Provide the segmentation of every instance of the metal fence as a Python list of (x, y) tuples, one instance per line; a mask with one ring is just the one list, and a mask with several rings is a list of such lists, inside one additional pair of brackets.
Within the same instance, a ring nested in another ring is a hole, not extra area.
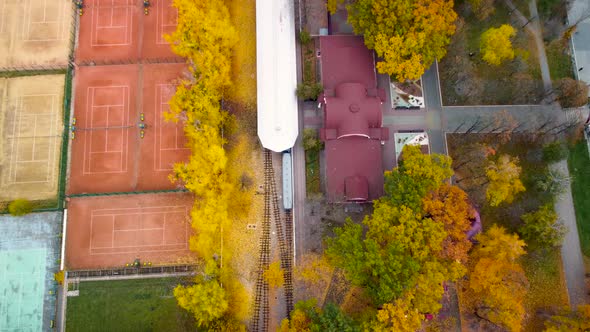
[(67, 276), (68, 280), (82, 279), (89, 278), (111, 277), (115, 278), (119, 277), (144, 275), (159, 274), (167, 274), (171, 275), (182, 274), (189, 274), (194, 273), (198, 270), (198, 265), (175, 265), (173, 266), (163, 266), (141, 267), (137, 268), (133, 267), (126, 267), (110, 269), (80, 270), (67, 271)]

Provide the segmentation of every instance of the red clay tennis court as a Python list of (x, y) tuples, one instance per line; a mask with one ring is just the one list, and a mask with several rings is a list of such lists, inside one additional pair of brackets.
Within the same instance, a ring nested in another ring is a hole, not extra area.
[(194, 258), (189, 249), (189, 238), (192, 233), (190, 222), (190, 210), (194, 200), (192, 195), (184, 193), (174, 193), (172, 194), (151, 194), (71, 198), (68, 204), (68, 217), (66, 251), (66, 266), (70, 269), (92, 269), (121, 267), (137, 259), (157, 265), (183, 263), (190, 263)]
[(171, 58), (175, 57), (163, 36), (174, 31), (176, 27), (177, 11), (172, 5), (172, 0), (151, 0), (148, 15), (144, 14), (143, 1), (133, 0), (85, 0), (83, 14), (80, 18), (79, 27), (79, 35), (76, 53), (77, 62), (96, 61), (130, 60), (164, 58)]
[[(176, 186), (169, 181), (168, 177), (175, 163), (186, 161), (190, 154), (181, 123), (164, 122), (163, 113), (168, 110), (168, 101), (174, 93), (177, 79), (187, 67), (183, 64), (155, 64), (153, 65), (135, 65), (79, 67), (76, 73), (74, 110), (75, 125), (74, 138), (71, 143), (71, 157), (68, 194), (176, 189)], [(140, 137), (140, 123), (145, 124), (144, 137)]]

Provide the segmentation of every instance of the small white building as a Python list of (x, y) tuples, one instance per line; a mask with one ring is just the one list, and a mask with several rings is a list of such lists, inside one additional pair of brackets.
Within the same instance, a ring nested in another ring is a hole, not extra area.
[(277, 152), (287, 150), (294, 146), (298, 133), (298, 103), (296, 95), (297, 80), (296, 69), (296, 50), (294, 0), (256, 0), (257, 69), (258, 136), (264, 148)]

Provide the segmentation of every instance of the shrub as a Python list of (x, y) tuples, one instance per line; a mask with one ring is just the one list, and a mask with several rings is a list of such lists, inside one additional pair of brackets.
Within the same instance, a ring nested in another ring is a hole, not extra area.
[(311, 42), (311, 37), (309, 33), (307, 31), (303, 30), (302, 32), (301, 30), (299, 37), (301, 44), (305, 45)]
[(299, 98), (305, 100), (317, 100), (317, 99), (319, 95), (323, 90), (323, 86), (319, 83), (310, 83), (306, 82), (302, 84), (298, 84), (296, 93)]
[(561, 142), (557, 141), (544, 145), (542, 150), (543, 158), (544, 162), (550, 163), (557, 162), (566, 158), (567, 158), (568, 152), (565, 146)]
[(321, 150), (322, 146), (322, 143), (318, 137), (317, 130), (310, 128), (305, 128), (303, 134), (303, 146), (305, 150)]
[(522, 236), (530, 247), (550, 248), (561, 245), (567, 229), (558, 219), (558, 217), (551, 203), (542, 206), (536, 211), (525, 214), (521, 216), (524, 224), (519, 230)]
[(64, 281), (65, 277), (65, 271), (63, 270), (58, 271), (60, 272), (54, 273), (54, 280), (59, 283), (58, 284), (62, 285)]
[(32, 210), (32, 206), (31, 202), (25, 199), (17, 199), (15, 200), (9, 204), (8, 209), (9, 213), (14, 216), (20, 216), (25, 215), (31, 212)]

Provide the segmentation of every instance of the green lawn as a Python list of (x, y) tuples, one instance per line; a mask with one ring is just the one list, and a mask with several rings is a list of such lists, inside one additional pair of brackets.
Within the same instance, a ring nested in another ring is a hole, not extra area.
[(305, 152), (306, 166), (306, 190), (307, 194), (321, 193), (320, 182), (320, 170), (319, 155), (320, 151), (316, 149), (310, 149)]
[(580, 240), (582, 251), (586, 256), (590, 257), (590, 160), (585, 140), (583, 140), (570, 148), (570, 154), (568, 160), (569, 168), (572, 179), (571, 185)]
[(115, 281), (97, 281), (81, 282), (79, 286), (80, 296), (74, 297), (68, 297), (67, 306), (66, 327), (68, 331), (82, 331), (86, 332), (97, 331), (196, 331), (194, 320), (189, 313), (177, 306), (176, 301), (173, 295), (173, 289), (181, 280), (174, 278), (160, 279), (127, 280)]
[(571, 59), (569, 55), (565, 52), (563, 46), (561, 46), (559, 42), (556, 41), (546, 46), (546, 51), (548, 63), (552, 80), (556, 80), (568, 77), (573, 79), (573, 71)]

